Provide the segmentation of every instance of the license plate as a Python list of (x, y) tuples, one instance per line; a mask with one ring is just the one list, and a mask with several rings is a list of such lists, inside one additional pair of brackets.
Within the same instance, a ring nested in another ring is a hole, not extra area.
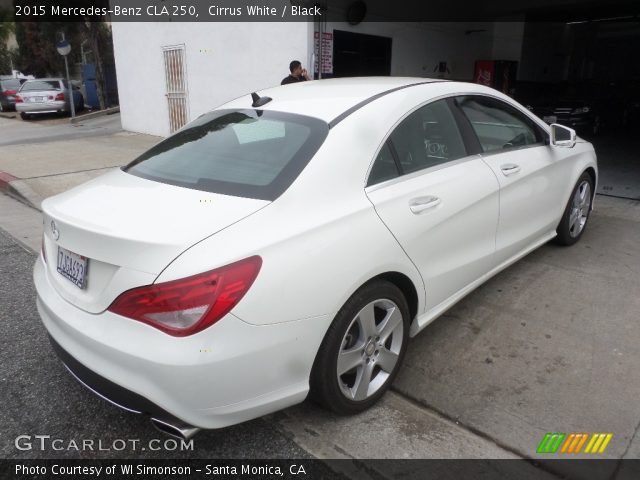
[(557, 116), (544, 116), (543, 119), (543, 121), (549, 124), (556, 123), (557, 121)]
[(84, 289), (86, 285), (88, 260), (87, 258), (60, 247), (58, 249), (57, 272), (81, 289)]
[(29, 102), (34, 103), (42, 102), (44, 101), (44, 97), (31, 97), (27, 100), (29, 100)]

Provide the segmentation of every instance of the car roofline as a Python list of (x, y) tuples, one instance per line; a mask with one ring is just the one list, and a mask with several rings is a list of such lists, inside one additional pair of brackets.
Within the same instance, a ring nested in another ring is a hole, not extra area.
[(377, 99), (397, 91), (410, 87), (428, 84), (445, 82), (448, 80), (430, 80), (428, 81), (418, 82), (399, 86), (376, 94), (354, 105), (340, 114), (328, 123), (329, 129), (331, 129), (337, 125), (346, 118), (358, 110)]

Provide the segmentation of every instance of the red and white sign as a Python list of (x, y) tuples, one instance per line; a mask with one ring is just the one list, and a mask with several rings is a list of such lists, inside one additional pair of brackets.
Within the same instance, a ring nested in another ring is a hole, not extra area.
[(314, 71), (318, 72), (318, 58), (321, 57), (321, 74), (333, 74), (333, 33), (323, 32), (322, 37), (322, 44), (321, 55), (320, 50), (319, 32), (314, 32), (315, 50), (315, 60)]
[(483, 85), (489, 86), (493, 86), (495, 66), (495, 62), (491, 61), (476, 61), (475, 63), (474, 82)]

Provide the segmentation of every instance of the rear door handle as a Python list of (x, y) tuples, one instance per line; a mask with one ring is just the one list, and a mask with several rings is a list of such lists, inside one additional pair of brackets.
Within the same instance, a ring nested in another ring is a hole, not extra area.
[(425, 196), (423, 197), (418, 197), (410, 200), (409, 205), (411, 211), (415, 214), (419, 214), (424, 211), (435, 207), (441, 204), (441, 200), (439, 197), (431, 196)]
[(507, 163), (509, 164), (504, 164), (500, 166), (500, 168), (502, 172), (505, 176), (509, 176), (517, 173), (520, 172), (521, 168), (519, 165), (511, 163)]

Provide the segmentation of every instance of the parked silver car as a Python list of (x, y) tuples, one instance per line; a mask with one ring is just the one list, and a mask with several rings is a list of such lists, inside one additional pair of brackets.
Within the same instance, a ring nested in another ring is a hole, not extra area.
[[(28, 80), (22, 85), (15, 98), (15, 105), (16, 109), (24, 120), (29, 119), (31, 115), (35, 114), (50, 113), (67, 113), (71, 111), (70, 102), (70, 92), (68, 84), (66, 80), (62, 78), (39, 78), (41, 79)], [(79, 90), (74, 86), (72, 90), (75, 109), (80, 112), (84, 107), (84, 100)]]

